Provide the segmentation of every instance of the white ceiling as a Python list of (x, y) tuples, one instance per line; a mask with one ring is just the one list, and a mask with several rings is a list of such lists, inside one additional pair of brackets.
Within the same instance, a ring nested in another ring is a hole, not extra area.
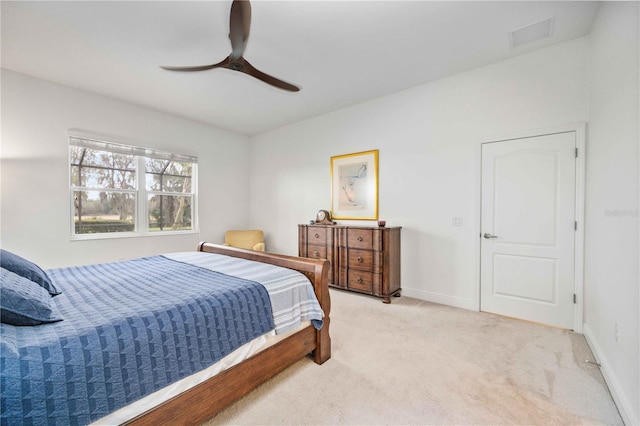
[[(164, 71), (158, 65), (199, 65), (216, 63), (225, 58), (231, 49), (228, 37), (230, 1), (114, 1), (16, 2), (3, 0), (1, 4), (2, 67), (248, 135), (252, 135), (308, 118), (588, 34), (599, 2), (566, 1), (533, 2), (521, 1), (473, 2), (420, 1), (253, 1), (251, 31), (244, 57), (262, 71), (302, 87), (299, 93), (284, 92), (240, 73), (224, 69), (187, 73)], [(518, 28), (554, 16), (553, 36), (514, 49), (510, 48), (508, 33)]]

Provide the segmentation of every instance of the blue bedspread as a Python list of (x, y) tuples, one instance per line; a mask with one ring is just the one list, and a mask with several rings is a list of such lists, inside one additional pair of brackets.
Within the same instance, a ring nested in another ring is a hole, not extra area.
[(2, 425), (52, 425), (87, 424), (156, 390), (207, 367), (242, 345), (274, 328), (269, 296), (263, 285), (158, 256), (121, 262), (48, 270), (49, 275), (63, 294), (53, 298), (65, 320), (57, 323), (28, 327), (0, 324), (0, 416)]

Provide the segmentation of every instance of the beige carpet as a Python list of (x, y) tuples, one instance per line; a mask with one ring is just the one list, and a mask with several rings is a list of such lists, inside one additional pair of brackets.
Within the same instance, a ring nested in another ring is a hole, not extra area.
[(391, 306), (382, 304), (379, 299), (332, 289), (331, 331), (333, 348), (332, 359), (320, 367), (308, 359), (300, 361), (203, 425), (209, 426), (226, 424), (267, 425), (331, 425), (512, 424), (532, 425), (623, 424), (598, 368), (584, 361), (593, 357), (582, 335), (521, 321), (433, 304), (405, 297), (393, 298)]

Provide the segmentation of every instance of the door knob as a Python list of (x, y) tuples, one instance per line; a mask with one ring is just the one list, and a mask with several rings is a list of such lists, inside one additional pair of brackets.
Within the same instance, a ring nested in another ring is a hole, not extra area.
[(488, 233), (484, 233), (483, 237), (486, 239), (495, 239), (499, 237), (496, 236)]

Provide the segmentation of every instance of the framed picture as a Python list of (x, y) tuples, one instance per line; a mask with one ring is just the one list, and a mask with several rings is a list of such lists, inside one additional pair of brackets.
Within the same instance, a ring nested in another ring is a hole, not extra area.
[(331, 157), (332, 205), (332, 219), (363, 220), (377, 220), (378, 216), (378, 150), (362, 152)]

